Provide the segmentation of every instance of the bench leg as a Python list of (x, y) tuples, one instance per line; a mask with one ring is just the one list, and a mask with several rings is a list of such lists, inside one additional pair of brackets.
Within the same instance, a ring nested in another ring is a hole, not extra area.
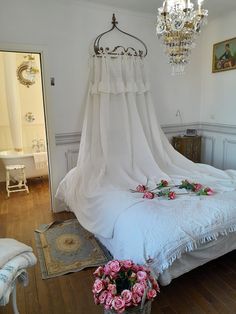
[(7, 196), (9, 199), (10, 195), (9, 187), (10, 183), (10, 177), (8, 169), (6, 172), (6, 186)]
[(13, 313), (16, 314), (20, 314), (17, 307), (16, 292), (16, 282), (14, 285), (14, 288), (12, 292), (12, 299)]

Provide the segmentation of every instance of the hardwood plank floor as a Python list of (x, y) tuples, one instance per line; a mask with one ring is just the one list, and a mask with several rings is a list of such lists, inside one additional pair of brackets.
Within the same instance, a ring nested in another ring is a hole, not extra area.
[[(201, 314), (205, 313), (236, 314), (236, 252), (234, 251), (227, 255), (197, 269), (173, 281), (169, 286), (161, 288), (161, 293), (152, 306), (152, 314), (157, 314), (161, 313), (170, 314), (178, 313), (185, 314)], [(93, 282), (93, 269), (90, 269), (56, 278), (46, 280), (42, 280), (40, 271), (39, 263), (29, 270), (30, 280), (29, 286), (25, 288), (18, 286), (17, 291), (17, 297), (20, 314), (100, 314), (104, 312), (101, 307), (94, 305), (91, 291), (91, 287)], [(34, 238), (34, 231), (36, 227), (43, 223), (48, 223), (55, 220), (64, 220), (74, 217), (72, 213), (65, 213), (53, 214), (50, 210), (50, 206), (47, 180), (33, 180), (29, 182), (30, 194), (28, 195), (23, 192), (13, 194), (7, 200), (4, 185), (0, 183), (0, 237), (11, 237), (23, 242), (33, 247), (35, 254), (37, 255)], [(0, 307), (0, 314), (13, 314), (11, 303), (4, 307)]]

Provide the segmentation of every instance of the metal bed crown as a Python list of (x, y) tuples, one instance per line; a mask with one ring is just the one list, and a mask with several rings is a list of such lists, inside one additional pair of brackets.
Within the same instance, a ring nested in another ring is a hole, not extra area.
[[(114, 56), (122, 55), (135, 56), (144, 57), (146, 56), (148, 52), (146, 44), (140, 39), (137, 37), (126, 32), (122, 30), (117, 26), (118, 22), (116, 19), (115, 14), (113, 14), (112, 19), (112, 28), (107, 31), (102, 33), (103, 34), (98, 35), (94, 42), (94, 49), (95, 55), (100, 56), (104, 54), (108, 54)], [(144, 48), (144, 50), (138, 50), (132, 47), (130, 47), (124, 48), (126, 47), (120, 45), (116, 46), (112, 49), (108, 47), (104, 48), (100, 45), (100, 41), (103, 36), (113, 31), (113, 30), (117, 30), (122, 33), (136, 40), (140, 43), (141, 43)]]

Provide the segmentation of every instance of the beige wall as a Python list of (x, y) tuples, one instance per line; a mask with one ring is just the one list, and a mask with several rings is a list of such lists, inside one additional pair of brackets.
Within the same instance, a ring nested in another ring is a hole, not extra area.
[[(44, 111), (43, 110), (42, 85), (40, 72), (37, 76), (35, 84), (31, 85), (29, 88), (19, 83), (19, 88), (21, 108), (22, 120), (23, 146), (25, 148), (32, 148), (32, 139), (39, 139), (43, 138), (45, 140)], [(0, 117), (0, 150), (8, 150), (12, 149), (12, 144), (9, 123), (6, 97), (5, 92), (5, 88), (4, 69), (3, 56), (5, 52), (0, 52)], [(27, 54), (19, 53), (15, 53), (17, 67), (24, 61), (25, 61), (24, 56)], [(25, 120), (25, 114), (28, 112), (32, 112), (35, 117), (35, 121), (30, 123)], [(37, 67), (40, 69), (40, 62), (39, 55), (35, 54), (35, 59)]]

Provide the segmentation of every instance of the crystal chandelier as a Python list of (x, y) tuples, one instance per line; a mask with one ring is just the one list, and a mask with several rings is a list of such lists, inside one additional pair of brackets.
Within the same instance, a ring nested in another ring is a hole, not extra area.
[(172, 75), (184, 73), (185, 65), (189, 64), (191, 51), (195, 46), (195, 41), (197, 36), (200, 32), (202, 27), (207, 21), (208, 11), (201, 8), (204, 0), (198, 0), (198, 8), (194, 9), (194, 4), (189, 0), (165, 0), (162, 7), (158, 9), (157, 22), (156, 30), (158, 37), (162, 39), (163, 44), (165, 48), (165, 52), (168, 56), (170, 65), (172, 66)]

